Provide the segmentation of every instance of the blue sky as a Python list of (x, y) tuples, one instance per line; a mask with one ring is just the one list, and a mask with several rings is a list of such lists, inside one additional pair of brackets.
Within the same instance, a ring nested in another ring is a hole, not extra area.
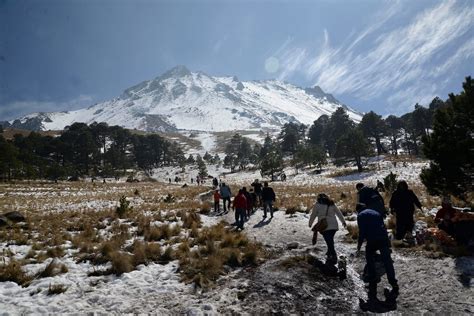
[(445, 99), (450, 92), (459, 92), (465, 76), (474, 74), (474, 1), (435, 1), (431, 0), (403, 1), (364, 0), (278, 1), (212, 1), (74, 0), (44, 1), (0, 0), (0, 120), (11, 119), (31, 112), (68, 110), (86, 106), (118, 96), (125, 89), (139, 82), (153, 78), (179, 63), (194, 71), (200, 70), (212, 75), (237, 75), (242, 81), (276, 78), (304, 87), (318, 85), (346, 104), (364, 112), (373, 110), (381, 114), (402, 114), (413, 109), (414, 103), (427, 104), (437, 95)]

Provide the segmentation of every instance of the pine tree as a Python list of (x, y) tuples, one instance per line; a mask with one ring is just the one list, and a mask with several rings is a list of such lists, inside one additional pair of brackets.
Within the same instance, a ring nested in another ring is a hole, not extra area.
[(335, 155), (337, 144), (342, 137), (346, 135), (354, 126), (354, 122), (350, 120), (350, 119), (345, 109), (340, 106), (331, 116), (329, 122), (326, 134), (326, 138), (325, 145), (330, 155), (333, 156)]
[(207, 177), (208, 174), (207, 167), (204, 161), (199, 154), (198, 154), (196, 158), (196, 162), (198, 167), (198, 171), (199, 177), (203, 178)]
[(385, 123), (387, 127), (387, 133), (390, 135), (391, 139), (392, 154), (397, 155), (398, 155), (398, 138), (399, 138), (401, 134), (401, 130), (403, 126), (403, 123), (401, 119), (393, 115), (389, 115), (385, 120)]
[(352, 128), (344, 135), (340, 137), (337, 143), (336, 149), (334, 157), (339, 159), (346, 160), (354, 160), (357, 166), (359, 172), (363, 172), (362, 163), (362, 157), (366, 156), (371, 154), (371, 149), (369, 144), (360, 129), (356, 128)]
[(308, 133), (309, 141), (310, 144), (320, 147), (324, 147), (326, 142), (327, 135), (329, 123), (329, 116), (325, 115), (321, 115), (318, 119), (314, 121), (313, 125), (310, 128)]
[(384, 152), (386, 152), (381, 143), (381, 139), (386, 133), (387, 129), (381, 116), (372, 111), (370, 111), (364, 115), (359, 125), (362, 131), (366, 137), (370, 137), (374, 139), (376, 145), (377, 155), (381, 155)]
[(469, 195), (472, 199), (474, 171), (473, 165), (474, 161), (474, 83), (469, 76), (463, 84), (464, 90), (458, 95), (450, 94), (449, 98), (451, 105), (446, 108), (437, 110), (434, 117), (433, 131), (430, 135), (423, 137), (423, 151), (426, 157), (431, 160), (429, 168), (424, 169), (420, 176), (423, 183), (431, 194), (438, 195), (451, 194), (465, 201), (469, 201)]

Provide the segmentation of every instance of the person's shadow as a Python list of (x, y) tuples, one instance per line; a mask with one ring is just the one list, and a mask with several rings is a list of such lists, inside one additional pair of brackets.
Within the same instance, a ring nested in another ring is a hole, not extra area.
[(259, 222), (252, 227), (254, 228), (259, 228), (263, 227), (271, 223), (272, 218), (270, 218), (267, 220), (263, 219)]
[(399, 293), (389, 289), (385, 288), (384, 291), (385, 301), (375, 301), (377, 302), (359, 299), (359, 306), (363, 312), (367, 311), (377, 313), (386, 313), (397, 309), (397, 302), (396, 300), (399, 294)]

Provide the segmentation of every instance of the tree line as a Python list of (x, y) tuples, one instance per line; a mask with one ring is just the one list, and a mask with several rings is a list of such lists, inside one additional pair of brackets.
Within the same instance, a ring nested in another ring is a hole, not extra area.
[(186, 159), (180, 147), (175, 143), (170, 142), (156, 134), (141, 135), (132, 133), (128, 130), (118, 126), (109, 126), (105, 123), (93, 123), (89, 125), (82, 123), (75, 123), (70, 126), (58, 137), (44, 136), (32, 131), (27, 137), (20, 134), (14, 135), (13, 139), (9, 140), (0, 135), (0, 178), (5, 180), (18, 179), (63, 179), (71, 177), (88, 176), (116, 177), (125, 174), (128, 168), (140, 169), (149, 172), (154, 168), (166, 165), (174, 165), (183, 163)]
[(273, 177), (281, 173), (284, 166), (283, 160), (297, 169), (307, 166), (321, 168), (329, 159), (337, 165), (353, 163), (357, 166), (359, 172), (363, 171), (364, 159), (376, 155), (387, 154), (398, 155), (400, 151), (408, 155), (422, 156), (431, 160), (430, 167), (422, 171), (421, 179), (431, 194), (451, 194), (465, 200), (472, 191), (474, 180), (473, 164), (474, 160), (474, 103), (473, 82), (469, 76), (463, 84), (463, 90), (459, 95), (451, 94), (445, 102), (436, 96), (426, 108), (416, 103), (414, 110), (399, 117), (392, 115), (384, 118), (373, 111), (366, 113), (358, 124), (351, 120), (343, 107), (339, 107), (331, 116), (322, 115), (309, 126), (290, 122), (285, 124), (277, 137), (273, 138), (267, 135), (263, 145), (257, 144), (252, 148), (247, 139), (236, 133), (226, 148), (225, 164), (233, 170), (237, 167), (244, 170), (251, 163), (261, 169), (261, 174)]

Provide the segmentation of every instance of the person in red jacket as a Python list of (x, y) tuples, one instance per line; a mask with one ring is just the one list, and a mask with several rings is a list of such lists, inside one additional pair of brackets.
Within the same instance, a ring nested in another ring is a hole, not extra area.
[(214, 212), (216, 212), (216, 213), (220, 211), (220, 207), (219, 203), (220, 203), (221, 196), (219, 192), (219, 190), (215, 190), (214, 195)]
[(247, 201), (243, 191), (241, 188), (236, 196), (233, 201), (233, 205), (235, 213), (236, 223), (237, 228), (244, 229), (244, 223), (246, 212), (247, 205)]

